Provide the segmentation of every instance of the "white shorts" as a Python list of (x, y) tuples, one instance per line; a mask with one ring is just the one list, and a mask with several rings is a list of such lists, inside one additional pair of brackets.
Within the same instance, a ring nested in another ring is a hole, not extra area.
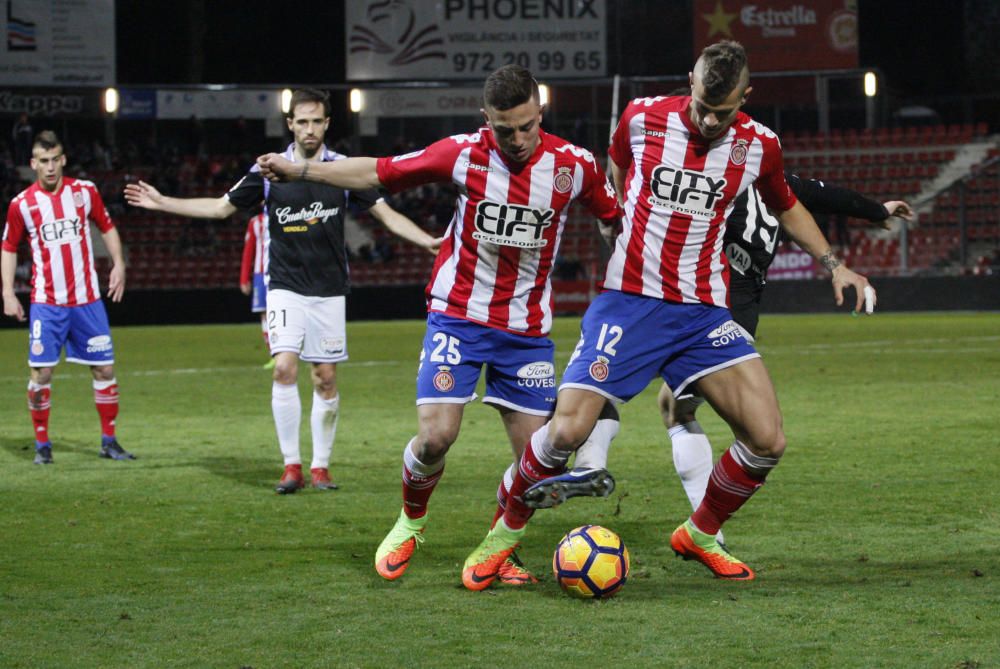
[(267, 292), (267, 323), (271, 353), (290, 352), (297, 354), (302, 360), (317, 363), (337, 363), (348, 359), (346, 340), (345, 315), (345, 296), (323, 297), (304, 296), (284, 289), (272, 289)]

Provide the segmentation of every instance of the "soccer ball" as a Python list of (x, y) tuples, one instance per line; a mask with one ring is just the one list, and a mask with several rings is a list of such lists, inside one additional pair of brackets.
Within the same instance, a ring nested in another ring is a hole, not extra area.
[(582, 598), (606, 598), (615, 594), (625, 584), (629, 571), (629, 552), (619, 536), (606, 528), (595, 525), (585, 525), (572, 530), (560, 540), (553, 557), (553, 567), (555, 578), (563, 590), (571, 596)]

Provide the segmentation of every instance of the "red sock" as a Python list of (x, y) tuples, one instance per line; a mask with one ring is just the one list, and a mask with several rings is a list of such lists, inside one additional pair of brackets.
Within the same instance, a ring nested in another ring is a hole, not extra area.
[(426, 514), (428, 501), (443, 473), (444, 467), (429, 475), (414, 474), (404, 463), (402, 477), (403, 507), (404, 511), (409, 518), (414, 519), (422, 517)]
[(530, 440), (523, 453), (508, 494), (506, 510), (503, 517), (507, 526), (511, 529), (520, 529), (524, 527), (535, 511), (524, 505), (522, 498), (523, 493), (532, 485), (543, 479), (560, 474), (564, 471), (564, 467), (554, 468), (547, 467), (541, 464), (535, 454)]
[(100, 417), (102, 434), (106, 437), (115, 437), (115, 422), (119, 408), (119, 397), (117, 384), (115, 378), (108, 381), (93, 381), (95, 406)]
[(51, 401), (51, 384), (37, 384), (33, 382), (29, 382), (27, 395), (28, 399), (28, 406), (34, 428), (36, 442), (44, 444), (49, 442), (48, 429)]
[(702, 503), (692, 515), (691, 520), (698, 529), (707, 534), (713, 535), (717, 533), (722, 524), (748, 500), (764, 482), (767, 473), (751, 475), (731, 454), (732, 448), (725, 452), (716, 464), (710, 477)]

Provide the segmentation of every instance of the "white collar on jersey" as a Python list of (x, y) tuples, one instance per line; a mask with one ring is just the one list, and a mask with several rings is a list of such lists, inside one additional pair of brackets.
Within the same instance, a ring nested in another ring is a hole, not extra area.
[[(329, 150), (324, 143), (320, 148), (319, 152), (322, 157), (320, 161), (331, 161), (346, 158), (346, 156), (330, 150)], [(295, 146), (294, 142), (288, 145), (288, 146), (283, 154), (283, 157), (293, 162), (296, 162), (296, 156), (294, 150)]]

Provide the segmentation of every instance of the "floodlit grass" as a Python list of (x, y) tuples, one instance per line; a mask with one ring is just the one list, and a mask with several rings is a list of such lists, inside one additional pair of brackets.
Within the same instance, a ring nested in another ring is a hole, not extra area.
[[(492, 516), (496, 484), (511, 455), (494, 411), (474, 403), (431, 504), (427, 538), (403, 580), (384, 583), (372, 569), (374, 549), (399, 513), (401, 450), (415, 430), (414, 379), (422, 322), (350, 323), (351, 361), (338, 370), (343, 406), (332, 469), (341, 491), (279, 497), (271, 491), (282, 470), (269, 410), (270, 382), (255, 325), (115, 329), (121, 395), (120, 440), (141, 459), (126, 464), (98, 459), (99, 429), (87, 369), (62, 363), (57, 369), (52, 398), (53, 467), (32, 466), (32, 433), (25, 405), (25, 330), (0, 330), (0, 546), (0, 667), (213, 667), (730, 667), (1000, 667), (998, 548), (1000, 544), (1000, 314), (879, 315), (868, 319), (842, 316), (765, 316), (759, 345), (779, 390), (789, 442), (787, 456), (758, 495), (726, 527), (728, 543), (759, 572), (754, 583), (726, 583), (671, 555), (667, 536), (690, 511), (672, 468), (668, 443), (655, 408), (656, 383), (622, 410), (623, 428), (610, 459), (620, 487), (608, 500), (579, 500), (535, 515), (521, 555), (544, 580), (538, 587), (467, 592), (460, 586), (460, 564), (482, 537)], [(633, 572), (621, 595), (607, 602), (583, 602), (565, 597), (550, 576), (551, 553), (563, 532), (583, 523), (601, 523), (621, 534), (633, 556)], [(555, 335), (561, 368), (576, 341), (577, 321), (565, 318), (558, 322)], [(705, 407), (700, 415), (718, 454), (730, 443), (726, 426)], [(304, 406), (310, 407), (306, 367), (300, 377)], [(309, 454), (308, 420), (303, 421), (303, 452)]]

